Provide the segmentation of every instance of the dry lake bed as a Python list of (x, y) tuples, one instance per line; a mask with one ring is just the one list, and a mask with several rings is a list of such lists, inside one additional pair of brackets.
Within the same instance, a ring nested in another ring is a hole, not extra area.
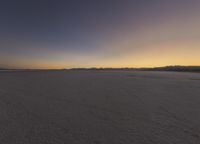
[(3, 71), (0, 74), (0, 143), (3, 144), (200, 144), (200, 73), (159, 72), (121, 71), (26, 71), (17, 71), (13, 72)]

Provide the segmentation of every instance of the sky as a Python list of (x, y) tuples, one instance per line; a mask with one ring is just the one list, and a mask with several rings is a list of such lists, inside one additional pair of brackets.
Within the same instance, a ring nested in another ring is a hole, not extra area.
[(103, 67), (152, 67), (172, 65), (178, 65), (195, 66), (200, 65), (200, 0), (16, 0), (0, 0), (0, 67), (17, 68), (56, 68)]

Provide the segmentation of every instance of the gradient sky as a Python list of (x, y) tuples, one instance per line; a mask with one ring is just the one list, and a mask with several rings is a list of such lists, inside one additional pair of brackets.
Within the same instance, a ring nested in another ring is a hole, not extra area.
[(27, 68), (60, 68), (83, 67), (148, 67), (172, 65), (200, 65), (200, 0), (0, 0), (0, 67)]

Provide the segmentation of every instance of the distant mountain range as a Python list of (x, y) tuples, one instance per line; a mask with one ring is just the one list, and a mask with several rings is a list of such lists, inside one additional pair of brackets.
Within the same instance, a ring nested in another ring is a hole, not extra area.
[(167, 67), (162, 67), (148, 68), (143, 68), (139, 70), (150, 71), (170, 71), (185, 72), (200, 72), (200, 66), (165, 66)]
[(137, 68), (73, 68), (68, 70), (93, 70), (95, 71), (98, 70), (96, 71), (101, 70), (137, 70)]
[(133, 70), (148, 71), (170, 71), (185, 72), (200, 72), (200, 66), (165, 66), (167, 67), (162, 67), (146, 68), (74, 68), (69, 70)]
[[(164, 67), (145, 68), (80, 68), (64, 69), (60, 69), (63, 70), (90, 70), (94, 71), (105, 70), (118, 70), (133, 71), (133, 70), (136, 71), (168, 71), (183, 72), (200, 72), (200, 66), (166, 66)], [(24, 70), (22, 71), (31, 70), (41, 70), (39, 69), (16, 69), (4, 68), (0, 68), (0, 70)], [(52, 70), (54, 69), (50, 69), (48, 70)], [(44, 69), (47, 70), (49, 69)]]

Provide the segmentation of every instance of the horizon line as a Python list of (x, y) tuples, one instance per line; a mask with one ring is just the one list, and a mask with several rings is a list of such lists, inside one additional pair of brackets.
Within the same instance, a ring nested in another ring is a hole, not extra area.
[(137, 70), (142, 69), (151, 69), (160, 68), (175, 67), (187, 67), (187, 68), (191, 67), (189, 68), (194, 67), (192, 68), (196, 67), (200, 67), (200, 65), (167, 65), (165, 66), (146, 67), (94, 67), (96, 66), (92, 67), (80, 67), (64, 68), (12, 68), (0, 67), (0, 70), (71, 70), (75, 69), (73, 70), (78, 69), (134, 69), (136, 70), (139, 69)]

